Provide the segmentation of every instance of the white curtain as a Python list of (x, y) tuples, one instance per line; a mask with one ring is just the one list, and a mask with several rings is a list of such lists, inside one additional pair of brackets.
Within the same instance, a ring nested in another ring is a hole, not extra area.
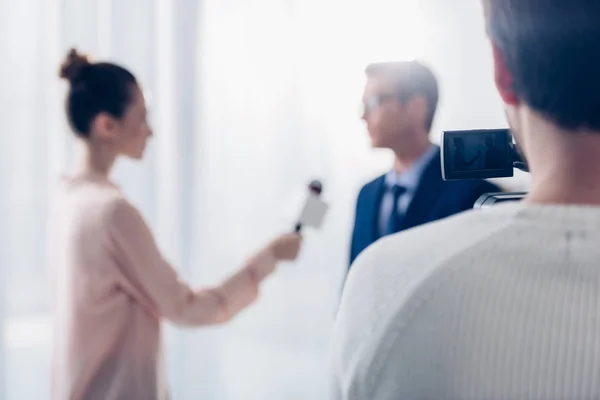
[(69, 47), (76, 46), (96, 59), (113, 60), (130, 68), (149, 92), (151, 116), (156, 136), (143, 163), (120, 162), (115, 177), (152, 225), (162, 249), (184, 277), (199, 286), (215, 283), (239, 266), (246, 256), (276, 233), (293, 228), (294, 211), (309, 179), (322, 178), (331, 211), (321, 232), (307, 231), (303, 257), (294, 265), (285, 265), (266, 285), (259, 302), (229, 325), (216, 329), (188, 330), (168, 329), (169, 373), (173, 399), (263, 400), (326, 399), (327, 345), (346, 264), (354, 201), (359, 185), (389, 166), (389, 154), (370, 151), (358, 111), (366, 62), (421, 57), (432, 63), (442, 83), (442, 105), (433, 136), (436, 141), (439, 129), (504, 126), (503, 114), (493, 89), (477, 1), (356, 0), (9, 0), (0, 0), (0, 285), (0, 399), (48, 399), (51, 333), (50, 299), (45, 264), (45, 224), (50, 193), (58, 176), (69, 169), (74, 144), (64, 120), (63, 103), (65, 85), (56, 78), (57, 69)]

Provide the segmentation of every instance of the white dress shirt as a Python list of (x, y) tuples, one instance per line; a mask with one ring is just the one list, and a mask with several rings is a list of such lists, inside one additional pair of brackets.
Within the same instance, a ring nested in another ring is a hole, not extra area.
[(392, 209), (394, 200), (392, 188), (397, 185), (407, 189), (398, 199), (398, 211), (400, 215), (404, 215), (407, 211), (419, 185), (422, 176), (425, 170), (431, 161), (439, 151), (438, 147), (432, 144), (424, 154), (405, 171), (400, 174), (393, 170), (387, 173), (385, 177), (385, 190), (380, 207), (378, 228), (380, 236), (384, 236), (386, 232)]

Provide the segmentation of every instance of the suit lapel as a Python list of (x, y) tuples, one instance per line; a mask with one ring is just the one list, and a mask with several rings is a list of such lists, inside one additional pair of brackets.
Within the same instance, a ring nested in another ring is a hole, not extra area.
[(424, 171), (419, 182), (416, 192), (403, 219), (401, 226), (401, 230), (412, 228), (428, 221), (431, 212), (438, 201), (442, 191), (443, 181), (441, 177), (441, 161), (439, 151)]
[(385, 187), (385, 176), (382, 176), (375, 181), (369, 188), (366, 194), (366, 203), (365, 208), (370, 213), (369, 218), (367, 221), (368, 224), (367, 231), (369, 242), (373, 242), (380, 238), (379, 229), (380, 209)]

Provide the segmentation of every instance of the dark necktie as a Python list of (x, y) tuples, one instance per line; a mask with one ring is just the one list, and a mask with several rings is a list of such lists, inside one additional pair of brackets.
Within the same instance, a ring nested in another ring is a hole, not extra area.
[(398, 209), (398, 202), (400, 197), (406, 192), (406, 188), (398, 185), (394, 185), (390, 190), (391, 190), (393, 197), (393, 203), (391, 212), (388, 221), (386, 230), (384, 235), (388, 235), (396, 233), (400, 231), (402, 216)]

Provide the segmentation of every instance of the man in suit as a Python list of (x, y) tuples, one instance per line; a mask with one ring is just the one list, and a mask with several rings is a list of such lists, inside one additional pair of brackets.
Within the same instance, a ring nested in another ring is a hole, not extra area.
[(364, 111), (363, 118), (366, 123), (373, 147), (391, 149), (395, 155), (393, 170), (367, 184), (361, 190), (357, 201), (355, 223), (352, 237), (350, 263), (366, 248), (381, 237), (446, 217), (472, 208), (477, 199), (484, 193), (499, 192), (500, 188), (484, 180), (452, 181), (443, 181), (441, 175), (440, 148), (430, 142), (429, 136), (438, 103), (438, 86), (436, 78), (430, 69), (416, 61), (371, 64), (366, 68), (367, 81), (363, 97)]

